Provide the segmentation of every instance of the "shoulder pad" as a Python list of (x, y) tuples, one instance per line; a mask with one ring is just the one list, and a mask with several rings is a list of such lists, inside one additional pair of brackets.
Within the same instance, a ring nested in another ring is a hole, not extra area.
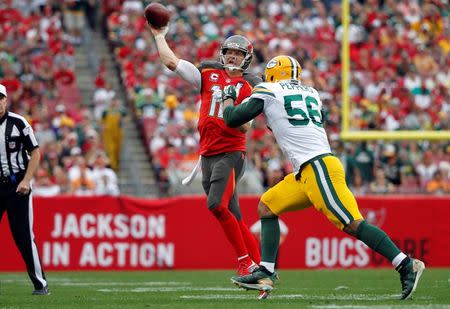
[(268, 96), (276, 97), (276, 96), (272, 90), (267, 87), (266, 83), (259, 83), (259, 84), (255, 86), (252, 90), (252, 94), (256, 93), (259, 94), (270, 95)]
[(259, 83), (263, 82), (261, 81), (263, 80), (259, 77), (253, 74), (249, 73), (244, 73), (243, 76), (246, 81), (253, 87)]
[(217, 61), (204, 61), (199, 65), (198, 69), (200, 72), (204, 69), (224, 69), (223, 64)]

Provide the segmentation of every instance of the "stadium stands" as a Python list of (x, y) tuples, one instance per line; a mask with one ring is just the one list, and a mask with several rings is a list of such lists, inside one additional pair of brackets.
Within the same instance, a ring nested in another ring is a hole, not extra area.
[[(426, 193), (426, 185), (435, 169), (441, 171), (448, 185), (450, 169), (450, 149), (448, 141), (428, 142), (385, 142), (343, 143), (339, 140), (341, 95), (340, 46), (342, 33), (340, 3), (336, 1), (298, 1), (294, 3), (287, 1), (262, 1), (257, 8), (255, 3), (233, 1), (210, 3), (197, 2), (186, 4), (182, 1), (172, 1), (169, 6), (173, 13), (172, 22), (168, 37), (176, 54), (195, 63), (208, 59), (216, 59), (221, 39), (233, 34), (243, 34), (251, 39), (255, 47), (255, 56), (252, 66), (253, 73), (260, 74), (267, 59), (277, 54), (288, 54), (300, 59), (303, 69), (303, 83), (315, 86), (320, 91), (327, 110), (327, 124), (335, 153), (341, 158), (346, 166), (349, 183), (355, 188), (359, 186), (358, 194), (415, 193)], [(362, 2), (352, 1), (351, 6), (351, 21), (350, 30), (351, 84), (350, 88), (352, 129), (359, 130), (449, 130), (449, 61), (448, 20), (445, 16), (445, 4), (439, 1), (403, 2)], [(157, 153), (175, 153), (171, 161), (170, 171), (184, 166), (183, 145), (178, 135), (170, 133), (193, 129), (191, 107), (198, 103), (198, 95), (185, 88), (179, 78), (161, 66), (148, 29), (144, 27), (140, 11), (123, 10), (114, 12), (108, 17), (109, 35), (129, 98), (134, 103), (135, 111), (142, 121), (142, 129), (154, 161), (160, 162)], [(259, 173), (265, 187), (269, 187), (291, 170), (289, 165), (275, 146), (273, 139), (264, 127), (264, 119), (259, 119), (249, 136), (248, 155), (251, 164), (248, 173)], [(166, 100), (175, 96), (177, 105), (171, 107)], [(431, 148), (435, 150), (428, 156), (425, 150)], [(440, 194), (448, 193), (448, 189), (440, 189)], [(190, 136), (198, 141), (197, 135), (192, 132)], [(379, 4), (376, 11), (370, 6)], [(180, 180), (175, 178), (172, 186)]]
[(56, 1), (34, 1), (25, 9), (16, 1), (6, 1), (0, 4), (0, 74), (0, 82), (8, 88), (9, 109), (25, 116), (34, 129), (40, 145), (42, 161), (36, 175), (33, 190), (36, 195), (52, 196), (58, 194), (97, 195), (118, 195), (116, 173), (104, 166), (107, 159), (102, 149), (102, 143), (97, 133), (98, 125), (88, 107), (90, 102), (82, 102), (82, 97), (77, 82), (74, 44), (81, 44), (80, 31), (74, 31), (77, 37), (72, 37), (63, 26), (62, 11), (68, 8)]
[[(333, 150), (345, 165), (349, 183), (358, 194), (415, 193), (449, 194), (450, 170), (450, 141), (406, 141), (388, 142), (378, 141), (343, 143), (339, 138), (341, 118), (341, 78), (340, 45), (342, 34), (340, 2), (331, 0), (317, 1), (236, 1), (212, 2), (174, 0), (167, 2), (173, 13), (168, 39), (178, 56), (196, 63), (216, 57), (221, 40), (232, 34), (244, 34), (254, 43), (255, 55), (251, 69), (254, 74), (261, 74), (266, 61), (276, 54), (289, 54), (300, 60), (303, 68), (303, 82), (320, 90), (326, 109), (326, 119)], [(356, 130), (450, 130), (449, 21), (446, 15), (449, 5), (442, 1), (428, 0), (424, 1), (352, 1), (350, 33), (351, 84), (349, 91), (351, 102), (351, 129)], [(93, 112), (87, 108), (93, 102), (84, 102), (76, 83), (74, 45), (83, 44), (78, 30), (67, 31), (63, 9), (57, 0), (43, 6), (37, 1), (25, 8), (11, 0), (0, 5), (0, 82), (8, 87), (11, 109), (27, 116), (41, 142), (43, 158), (39, 175), (50, 179), (50, 184), (60, 186), (60, 193), (70, 193), (68, 171), (80, 153), (92, 168), (97, 154), (92, 147), (103, 147), (98, 131), (98, 111)], [(102, 26), (115, 57), (124, 91), (140, 126), (160, 189), (166, 195), (184, 193), (178, 183), (195, 163), (197, 139), (196, 125), (199, 96), (179, 78), (161, 65), (150, 33), (142, 16), (142, 1), (102, 1)], [(274, 184), (290, 170), (290, 165), (278, 149), (260, 116), (248, 136), (248, 166), (242, 191), (255, 194)], [(101, 64), (95, 83), (99, 89), (108, 90), (107, 78)]]

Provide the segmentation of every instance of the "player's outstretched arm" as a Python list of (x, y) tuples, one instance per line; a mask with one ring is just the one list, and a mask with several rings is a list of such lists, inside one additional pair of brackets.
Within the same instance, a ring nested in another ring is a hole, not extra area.
[(253, 119), (263, 112), (264, 105), (264, 101), (262, 99), (254, 98), (250, 98), (249, 100), (236, 106), (233, 106), (233, 99), (228, 99), (224, 100), (224, 109), (223, 114), (224, 120), (227, 126), (232, 127), (239, 127)]
[(168, 26), (164, 27), (161, 29), (157, 29), (149, 25), (151, 31), (154, 36), (156, 44), (161, 60), (166, 67), (178, 74), (182, 78), (186, 81), (191, 84), (198, 89), (202, 88), (201, 87), (201, 75), (199, 71), (193, 64), (188, 61), (180, 59), (177, 57), (168, 45), (165, 36), (168, 30)]
[(227, 126), (232, 127), (238, 127), (243, 125), (250, 121), (263, 112), (264, 105), (264, 101), (261, 99), (249, 97), (240, 104), (236, 106), (233, 106), (234, 101), (236, 100), (237, 94), (236, 90), (234, 85), (227, 85), (222, 92), (223, 107), (224, 109), (223, 114), (224, 120)]
[(175, 71), (176, 68), (180, 60), (174, 53), (168, 45), (165, 36), (168, 31), (168, 25), (160, 29), (155, 28), (149, 25), (151, 31), (155, 39), (156, 44), (161, 60), (165, 66), (169, 68), (170, 70)]

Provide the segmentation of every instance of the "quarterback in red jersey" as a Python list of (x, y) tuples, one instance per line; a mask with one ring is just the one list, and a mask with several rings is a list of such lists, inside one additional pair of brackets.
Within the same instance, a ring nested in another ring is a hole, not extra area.
[(202, 62), (198, 68), (188, 61), (179, 59), (169, 47), (165, 38), (168, 28), (156, 29), (149, 25), (154, 36), (157, 48), (163, 64), (201, 92), (201, 103), (198, 127), (200, 135), (200, 148), (202, 175), (202, 185), (207, 196), (207, 207), (219, 222), (228, 240), (234, 248), (238, 261), (238, 274), (248, 274), (253, 270), (260, 259), (259, 249), (256, 240), (242, 219), (236, 189), (236, 183), (243, 173), (245, 164), (245, 133), (249, 126), (245, 124), (238, 128), (228, 128), (223, 119), (223, 112), (222, 89), (228, 85), (234, 85), (238, 94), (235, 105), (240, 104), (242, 100), (250, 95), (252, 87), (261, 81), (258, 77), (245, 73), (251, 62), (253, 50), (252, 44), (243, 36), (235, 35), (226, 39), (220, 48), (220, 62)]
[(200, 135), (200, 154), (203, 156), (211, 156), (226, 152), (237, 151), (245, 151), (245, 129), (238, 130), (229, 128), (224, 122), (222, 112), (222, 90), (226, 85), (235, 84), (237, 89), (239, 88), (238, 104), (245, 98), (251, 95), (252, 84), (246, 80), (246, 76), (239, 75), (231, 77), (220, 63), (204, 63), (200, 66), (202, 90), (201, 97), (202, 102), (200, 112), (198, 127)]

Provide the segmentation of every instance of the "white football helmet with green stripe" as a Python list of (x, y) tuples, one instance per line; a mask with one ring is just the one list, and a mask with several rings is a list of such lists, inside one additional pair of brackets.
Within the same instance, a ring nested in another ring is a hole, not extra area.
[(299, 63), (295, 58), (288, 56), (284, 55), (280, 55), (273, 58), (267, 63), (264, 74), (265, 80), (267, 82), (276, 82), (282, 80), (290, 80), (288, 79), (300, 80), (301, 73), (302, 69)]

